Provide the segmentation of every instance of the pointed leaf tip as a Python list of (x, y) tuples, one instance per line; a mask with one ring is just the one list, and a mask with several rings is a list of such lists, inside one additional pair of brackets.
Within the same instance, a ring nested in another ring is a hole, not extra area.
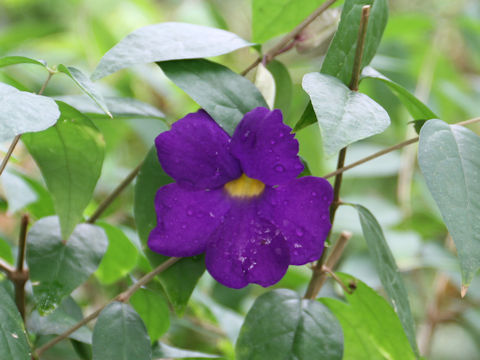
[(466, 296), (469, 286), (467, 285), (462, 284), (461, 289), (461, 297), (464, 298)]

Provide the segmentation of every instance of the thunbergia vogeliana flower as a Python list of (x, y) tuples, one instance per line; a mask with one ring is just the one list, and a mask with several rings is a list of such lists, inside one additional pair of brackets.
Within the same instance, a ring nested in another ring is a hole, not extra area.
[(152, 250), (166, 256), (187, 257), (205, 253), (206, 268), (217, 281), (231, 288), (241, 288), (252, 282), (265, 287), (275, 284), (283, 277), (289, 265), (301, 265), (318, 259), (323, 251), (325, 239), (330, 229), (329, 209), (333, 196), (332, 188), (325, 179), (309, 176), (298, 178), (304, 167), (298, 156), (299, 145), (289, 127), (283, 123), (281, 111), (258, 107), (246, 114), (231, 137), (203, 110), (189, 114), (173, 124), (170, 130), (159, 135), (155, 141), (158, 157), (163, 169), (177, 182), (162, 187), (158, 190), (155, 200), (158, 223), (150, 234), (148, 244)]

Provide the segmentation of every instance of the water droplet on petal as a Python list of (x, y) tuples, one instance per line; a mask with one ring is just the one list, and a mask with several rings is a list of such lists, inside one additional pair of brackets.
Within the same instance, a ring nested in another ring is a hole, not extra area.
[(288, 200), (284, 200), (283, 203), (286, 207), (289, 203)]
[(275, 140), (271, 140), (270, 143), (272, 145), (274, 145), (276, 143)]
[(301, 237), (301, 235), (302, 237), (304, 233), (302, 229), (298, 228), (296, 230), (296, 234)]
[(302, 245), (299, 243), (294, 243), (294, 248), (302, 248)]
[(180, 227), (183, 229), (186, 229), (187, 226), (184, 224)]
[(275, 171), (279, 173), (281, 173), (285, 171), (285, 169), (283, 165), (279, 164), (277, 164), (274, 168)]
[(280, 138), (284, 137), (284, 133), (282, 131), (279, 135)]
[(326, 201), (328, 200), (328, 197), (327, 196), (323, 196), (323, 200)]
[(190, 209), (187, 210), (187, 215), (189, 216), (193, 216), (194, 212), (193, 214), (193, 211)]
[(213, 212), (209, 212), (209, 216), (212, 218), (215, 218), (215, 214), (214, 216)]
[(312, 192), (311, 194), (314, 198), (315, 196), (316, 198), (317, 194), (316, 192)]
[(321, 218), (322, 220), (326, 220), (327, 219), (327, 215), (322, 215)]

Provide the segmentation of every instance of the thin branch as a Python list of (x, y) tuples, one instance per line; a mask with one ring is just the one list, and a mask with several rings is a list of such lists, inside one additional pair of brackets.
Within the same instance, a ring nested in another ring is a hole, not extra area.
[(138, 174), (143, 164), (143, 160), (114, 190), (98, 207), (94, 214), (86, 222), (91, 224), (95, 223), (102, 214), (108, 207), (123, 191), (135, 178)]
[(343, 282), (330, 268), (325, 265), (322, 266), (322, 271), (327, 274), (331, 276), (342, 288), (346, 293), (351, 294), (352, 292), (352, 290), (347, 287)]
[[(17, 135), (16, 135), (11, 144), (7, 152), (0, 165), (0, 177), (3, 172), (13, 152), (21, 137), (21, 134)], [(56, 72), (49, 71), (49, 74), (37, 95), (41, 95), (44, 91), (50, 80), (54, 74)]]
[[(402, 142), (375, 153), (346, 166), (336, 170), (323, 176), (325, 178), (329, 178), (337, 175), (367, 162), (387, 154), (391, 152), (402, 148), (411, 144), (415, 143), (419, 141), (419, 137), (418, 136)], [(465, 126), (480, 122), (480, 117), (470, 119), (451, 125)]]
[[(320, 262), (323, 264), (324, 262), (326, 267), (330, 269), (334, 269), (338, 262), (345, 248), (348, 241), (352, 236), (352, 233), (347, 231), (343, 231), (340, 235), (328, 257), (326, 261), (322, 261), (317, 262), (317, 266)], [(304, 297), (304, 298), (309, 299), (315, 299), (325, 282), (327, 277), (327, 275), (322, 266), (322, 267), (313, 266), (313, 274)], [(322, 255), (326, 254), (326, 250)]]
[(35, 355), (38, 359), (41, 354), (54, 345), (65, 339), (74, 332), (94, 319), (97, 318), (104, 308), (113, 302), (118, 301), (123, 302), (127, 302), (132, 294), (137, 290), (146, 284), (156, 276), (167, 269), (182, 258), (171, 257), (152, 271), (140, 279), (128, 289), (117, 296), (88, 316), (83, 319), (66, 331), (42, 346), (35, 351)]
[(324, 12), (338, 0), (329, 0), (325, 2), (289, 33), (282, 38), (279, 43), (272, 48), (266, 53), (264, 57), (259, 57), (249, 66), (240, 74), (245, 75), (251, 70), (261, 63), (263, 58), (267, 64), (274, 59), (278, 55), (284, 52), (284, 49), (288, 47), (291, 43), (295, 41), (296, 37), (309, 25), (319, 16)]
[(371, 5), (367, 5), (362, 7), (362, 11), (359, 30), (358, 34), (356, 51), (354, 60), (353, 71), (351, 80), (349, 88), (354, 91), (358, 91), (360, 75), (362, 68), (362, 64), (364, 48), (368, 23), (370, 12)]
[(15, 291), (15, 299), (17, 307), (24, 321), (25, 321), (25, 284), (28, 280), (29, 274), (28, 270), (25, 270), (23, 265), (24, 265), (26, 249), (26, 243), (27, 229), (29, 222), (29, 217), (27, 213), (22, 216), (19, 240), (18, 256), (17, 257), (16, 271), (12, 274), (11, 278), (14, 283)]
[(2, 260), (0, 258), (0, 270), (4, 272), (8, 277), (15, 271), (15, 268), (8, 264)]

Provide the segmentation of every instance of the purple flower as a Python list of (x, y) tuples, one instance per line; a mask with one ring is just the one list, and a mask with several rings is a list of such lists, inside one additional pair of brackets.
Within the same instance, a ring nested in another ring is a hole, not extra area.
[(329, 208), (333, 195), (331, 185), (324, 179), (310, 176), (297, 178), (304, 168), (298, 156), (299, 145), (290, 128), (283, 123), (281, 111), (258, 107), (246, 114), (237, 127), (232, 138), (203, 110), (189, 114), (172, 125), (171, 130), (160, 134), (155, 141), (159, 160), (165, 172), (177, 182), (158, 189), (155, 201), (158, 223), (150, 234), (148, 244), (152, 250), (166, 256), (187, 257), (205, 253), (206, 268), (217, 281), (231, 288), (241, 288), (252, 282), (265, 287), (275, 284), (283, 277), (289, 265), (301, 265), (318, 259), (323, 251), (325, 239), (330, 229)]

